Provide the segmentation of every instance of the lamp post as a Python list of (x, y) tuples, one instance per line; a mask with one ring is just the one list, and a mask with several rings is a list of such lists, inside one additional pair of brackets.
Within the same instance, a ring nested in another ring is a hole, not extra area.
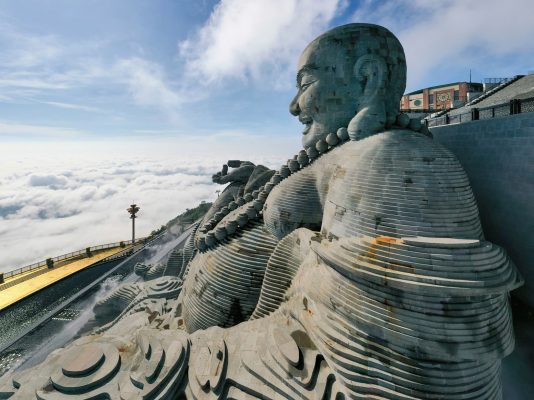
[(131, 215), (130, 217), (132, 220), (132, 245), (135, 245), (135, 219), (137, 218), (136, 213), (141, 209), (136, 204), (132, 204), (127, 210)]

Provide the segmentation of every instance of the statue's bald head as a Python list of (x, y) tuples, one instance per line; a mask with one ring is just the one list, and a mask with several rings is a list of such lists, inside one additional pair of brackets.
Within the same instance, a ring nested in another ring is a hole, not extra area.
[(346, 127), (351, 123), (354, 132), (361, 129), (372, 130), (379, 129), (369, 125), (371, 111), (373, 124), (384, 128), (388, 122), (392, 123), (399, 111), (400, 99), (405, 89), (406, 75), (406, 63), (403, 48), (395, 36), (388, 30), (380, 26), (367, 24), (348, 24), (333, 29), (323, 34), (310, 43), (303, 52), (299, 61), (297, 79), (298, 92), (290, 106), (291, 113), (299, 116), (299, 120), (305, 124), (303, 143), (305, 147), (311, 146), (331, 132), (335, 132), (339, 127)]

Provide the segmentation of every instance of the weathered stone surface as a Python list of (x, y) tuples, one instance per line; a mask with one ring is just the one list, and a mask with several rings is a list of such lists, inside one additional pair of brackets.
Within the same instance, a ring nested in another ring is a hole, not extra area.
[(68, 350), (50, 355), (43, 366), (36, 373), (12, 377), (12, 391), (1, 391), (2, 398), (9, 398), (12, 393), (18, 398), (47, 400), (58, 399), (136, 399), (144, 398), (157, 399), (173, 399), (178, 390), (177, 384), (181, 381), (186, 371), (189, 349), (189, 344), (185, 336), (170, 332), (144, 328), (139, 330), (134, 337), (125, 331), (119, 336), (108, 336), (104, 339), (96, 337), (89, 337), (76, 341)]
[(182, 290), (182, 280), (178, 278), (165, 276), (145, 283), (146, 284), (138, 283), (123, 285), (110, 295), (96, 304), (94, 310), (96, 319), (101, 324), (108, 323), (103, 325), (94, 332), (100, 333), (105, 331), (127, 316), (142, 311), (152, 314), (162, 315), (170, 311), (174, 305), (168, 301), (176, 299)]
[(98, 300), (93, 309), (96, 319), (101, 323), (107, 323), (114, 319), (125, 309), (132, 303), (142, 290), (142, 286), (137, 283), (131, 283), (122, 285), (116, 290), (106, 297)]

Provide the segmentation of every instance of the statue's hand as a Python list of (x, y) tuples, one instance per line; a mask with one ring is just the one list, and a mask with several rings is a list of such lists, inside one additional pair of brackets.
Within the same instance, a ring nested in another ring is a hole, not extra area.
[(221, 172), (217, 172), (216, 174), (212, 175), (212, 180), (214, 183), (221, 184)]
[[(246, 183), (254, 170), (255, 166), (254, 164), (248, 161), (229, 160), (228, 164), (224, 164), (221, 171), (212, 176), (212, 182), (220, 184), (224, 184), (232, 182)], [(228, 167), (234, 168), (228, 173)]]

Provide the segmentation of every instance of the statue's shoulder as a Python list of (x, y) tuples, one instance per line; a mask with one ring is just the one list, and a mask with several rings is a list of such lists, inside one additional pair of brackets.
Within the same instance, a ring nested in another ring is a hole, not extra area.
[(451, 152), (438, 142), (420, 132), (404, 129), (391, 129), (357, 141), (349, 141), (334, 149), (327, 155), (328, 160), (325, 164), (334, 165), (332, 176), (339, 177), (345, 171), (351, 176), (369, 173), (382, 173), (396, 170), (417, 164), (427, 166), (438, 161), (450, 165), (459, 164), (456, 158)]
[(357, 155), (374, 151), (387, 150), (394, 148), (399, 149), (398, 155), (403, 157), (407, 155), (399, 151), (435, 150), (445, 150), (444, 146), (423, 133), (407, 129), (390, 129), (373, 135), (361, 140), (353, 141), (348, 142), (339, 147), (339, 151), (334, 156), (338, 156), (346, 154), (353, 155)]

